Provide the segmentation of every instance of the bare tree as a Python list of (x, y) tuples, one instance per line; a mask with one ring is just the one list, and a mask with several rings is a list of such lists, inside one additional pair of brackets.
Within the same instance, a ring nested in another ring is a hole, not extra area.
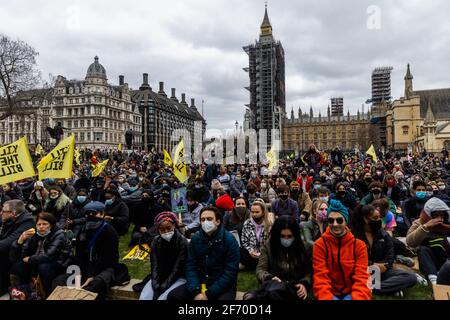
[[(26, 92), (37, 87), (41, 81), (41, 74), (37, 67), (36, 59), (38, 52), (26, 43), (20, 40), (13, 40), (0, 33), (0, 120), (3, 120), (13, 115), (21, 115), (25, 110), (20, 107), (20, 96), (22, 92)], [(39, 95), (39, 90), (33, 91)]]

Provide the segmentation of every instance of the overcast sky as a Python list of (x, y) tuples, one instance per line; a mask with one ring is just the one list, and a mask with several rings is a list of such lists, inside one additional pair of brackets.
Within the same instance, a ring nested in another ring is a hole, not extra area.
[[(157, 90), (159, 81), (165, 81), (165, 91), (169, 94), (172, 87), (176, 88), (178, 97), (185, 91), (188, 98), (194, 98), (200, 111), (202, 98), (208, 128), (233, 129), (236, 120), (242, 123), (245, 105), (249, 100), (249, 93), (243, 88), (249, 84), (248, 75), (241, 69), (248, 65), (248, 57), (241, 47), (254, 42), (258, 38), (264, 13), (264, 1), (260, 0), (130, 0), (126, 1), (94, 0), (57, 1), (53, 0), (16, 0), (0, 2), (0, 33), (26, 41), (40, 53), (38, 62), (45, 79), (49, 73), (82, 80), (94, 56), (98, 54), (111, 84), (117, 84), (119, 74), (125, 75), (125, 80), (135, 90), (142, 82), (142, 73), (148, 72), (152, 89)], [(289, 117), (292, 105), (296, 116), (299, 105), (306, 112), (312, 104), (315, 113), (324, 115), (331, 96), (344, 96), (345, 114), (349, 108), (352, 115), (370, 96), (370, 76), (373, 68), (388, 65), (394, 67), (392, 78), (392, 94), (396, 99), (403, 94), (403, 80), (407, 62), (411, 63), (415, 89), (450, 87), (450, 77), (448, 65), (450, 54), (450, 2), (445, 0), (386, 0), (382, 1), (350, 0), (273, 0), (268, 2), (268, 11), (275, 38), (282, 42), (286, 57), (286, 107)]]

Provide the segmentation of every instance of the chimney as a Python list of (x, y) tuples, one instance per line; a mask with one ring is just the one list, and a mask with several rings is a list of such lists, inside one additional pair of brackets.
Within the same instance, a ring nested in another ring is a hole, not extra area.
[(166, 96), (165, 92), (164, 91), (164, 82), (159, 82), (159, 90), (158, 94), (160, 94)]
[(148, 85), (148, 73), (144, 73), (143, 76), (143, 83), (144, 85)]
[(191, 98), (191, 107), (190, 105), (191, 108), (196, 110), (195, 101), (195, 99), (193, 98)]
[(181, 94), (182, 99), (181, 104), (186, 105), (187, 107), (186, 99), (185, 101), (186, 94), (184, 93)]
[(143, 82), (140, 88), (138, 89), (140, 90), (153, 89), (149, 86), (148, 77), (148, 73), (143, 73)]
[(119, 75), (119, 85), (122, 85), (120, 86), (124, 85), (124, 76), (123, 75)]
[(171, 96), (171, 100), (173, 100), (177, 102), (178, 102), (178, 100), (176, 96), (176, 90), (175, 88), (171, 88), (171, 92), (172, 92)]

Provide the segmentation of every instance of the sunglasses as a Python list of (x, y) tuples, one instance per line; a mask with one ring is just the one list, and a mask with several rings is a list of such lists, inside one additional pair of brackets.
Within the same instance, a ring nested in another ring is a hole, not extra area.
[(344, 218), (340, 217), (338, 218), (328, 218), (328, 223), (329, 225), (333, 225), (334, 223), (335, 222), (340, 225), (344, 223)]

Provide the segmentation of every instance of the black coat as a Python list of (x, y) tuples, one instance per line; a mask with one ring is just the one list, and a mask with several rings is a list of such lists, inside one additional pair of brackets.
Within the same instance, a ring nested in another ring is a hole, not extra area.
[(115, 218), (111, 221), (111, 225), (115, 228), (119, 236), (124, 235), (128, 232), (129, 224), (130, 226), (129, 219), (129, 210), (127, 205), (121, 200), (117, 200), (111, 205), (107, 205), (105, 208), (106, 215)]
[(169, 243), (160, 236), (155, 237), (151, 245), (151, 270), (152, 286), (155, 292), (159, 293), (159, 295), (169, 288), (176, 280), (185, 276), (185, 267), (188, 243), (185, 237), (175, 230), (175, 234)]
[(51, 199), (47, 199), (45, 204), (44, 206), (44, 210), (49, 213), (50, 213), (56, 218), (57, 222), (57, 226), (62, 229), (64, 229), (66, 224), (68, 213), (68, 212), (70, 205), (70, 200), (63, 192), (59, 197), (58, 199), (54, 200)]
[[(373, 241), (372, 248), (368, 248), (369, 265), (376, 263), (387, 263), (388, 268), (392, 268), (394, 261), (394, 248), (392, 239), (390, 235), (384, 230), (379, 230), (375, 235)], [(357, 235), (356, 237), (368, 244), (365, 234), (363, 235)]]
[(147, 201), (149, 202), (142, 201), (134, 207), (133, 223), (135, 226), (135, 231), (141, 227), (145, 227), (148, 229), (152, 227), (154, 223), (154, 219), (159, 212), (158, 208), (155, 203), (151, 200)]
[[(25, 241), (23, 245), (19, 245), (17, 241), (14, 242), (10, 251), (10, 260), (13, 262), (21, 261), (25, 257), (30, 257), (29, 262), (31, 266), (52, 262), (56, 262), (65, 268), (68, 264), (71, 251), (71, 245), (70, 241), (67, 241), (64, 231), (57, 229), (51, 232), (46, 238), (42, 238), (36, 234), (32, 237)], [(40, 245), (43, 245), (43, 249), (44, 253), (38, 254), (37, 252)]]
[(404, 205), (405, 209), (405, 215), (411, 222), (414, 220), (419, 218), (420, 214), (423, 209), (425, 204), (428, 199), (428, 198), (421, 200), (420, 200), (416, 198), (410, 198), (405, 201)]
[(10, 247), (14, 241), (17, 241), (21, 234), (25, 231), (35, 226), (35, 223), (33, 217), (29, 212), (25, 211), (14, 221), (3, 222), (0, 218), (0, 254), (9, 254)]

